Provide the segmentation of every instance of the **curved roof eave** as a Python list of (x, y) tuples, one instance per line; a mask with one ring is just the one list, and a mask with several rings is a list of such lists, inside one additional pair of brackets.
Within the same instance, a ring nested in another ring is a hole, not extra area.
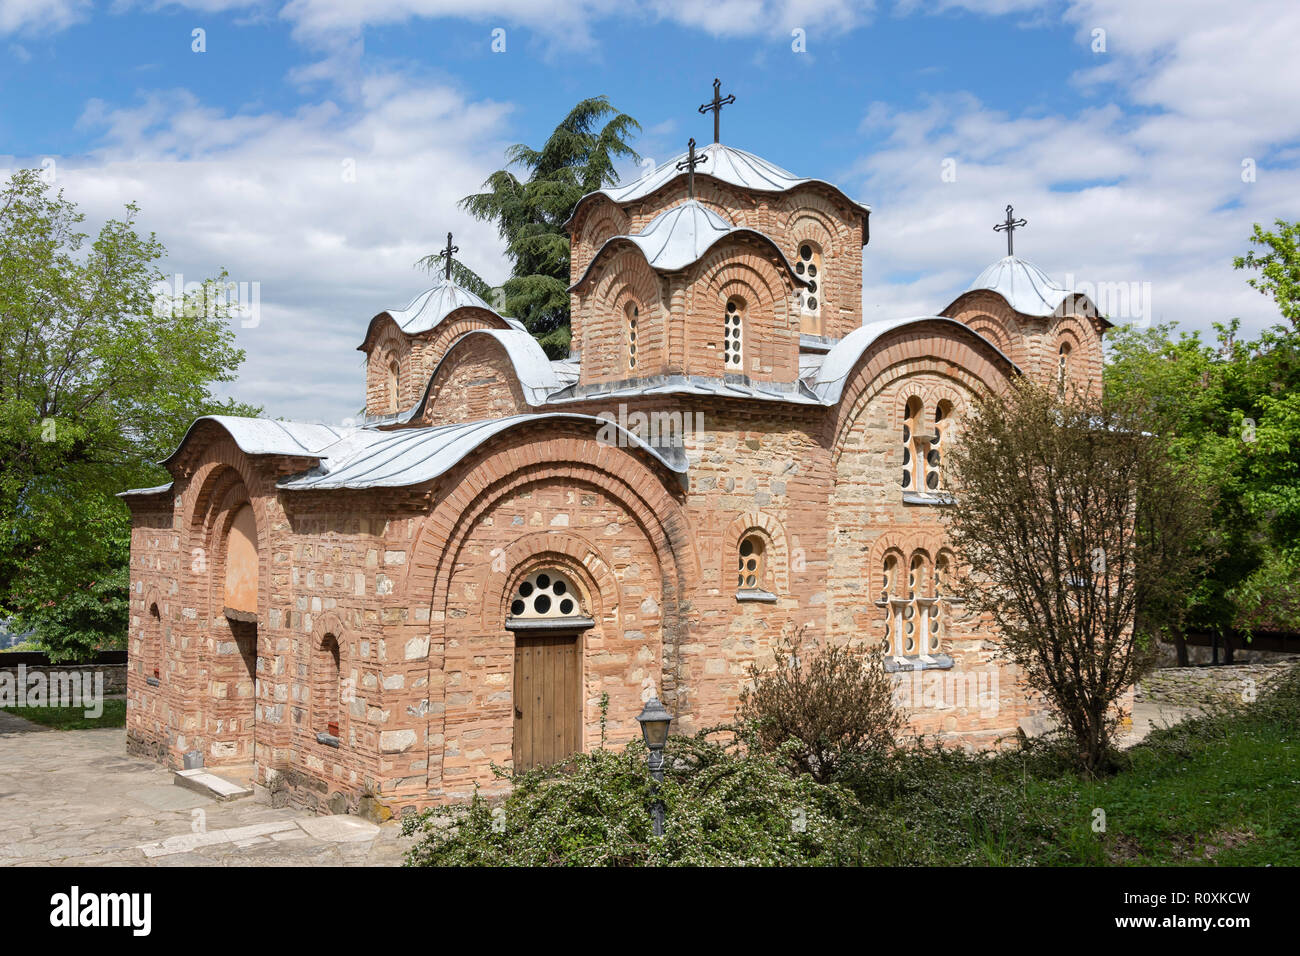
[[(710, 170), (697, 170), (696, 178), (710, 179), (732, 187), (755, 192), (782, 194), (803, 185), (816, 185), (829, 189), (850, 205), (862, 211), (865, 219), (871, 212), (871, 206), (852, 199), (834, 184), (824, 180), (795, 176), (782, 168), (747, 151), (714, 142), (700, 151), (712, 160)], [(564, 226), (567, 230), (589, 199), (601, 195), (618, 207), (647, 198), (687, 174), (677, 169), (677, 163), (687, 155), (681, 153), (625, 186), (607, 187), (586, 194), (579, 199)], [(721, 165), (729, 171), (727, 175), (717, 173), (719, 156), (727, 161)]]
[(341, 426), (222, 415), (200, 416), (193, 422), (175, 450), (158, 464), (166, 467), (178, 457), (201, 422), (209, 421), (220, 425), (245, 455), (281, 455), (295, 457), (319, 457), (325, 449), (364, 430), (355, 426)]
[[(441, 295), (439, 299), (450, 298), (449, 302), (438, 302), (427, 317), (422, 318), (430, 299), (447, 287), (441, 284), (415, 297), (405, 309), (380, 311), (370, 320), (361, 344), (356, 349), (364, 352), (375, 332), (376, 323), (386, 317), (404, 334), (411, 337), (431, 331), (462, 309), (473, 308), (485, 311), (504, 322), (509, 328), (524, 330), (524, 326), (518, 319), (503, 316), (482, 299), (467, 290), (453, 285), (454, 291), (448, 295)], [(404, 322), (397, 316), (414, 313)], [(423, 299), (425, 304), (415, 307)]]
[(636, 449), (649, 455), (686, 485), (687, 467), (684, 455), (670, 455), (652, 446), (612, 420), (584, 414), (551, 412), (535, 413), (443, 426), (408, 429), (379, 433), (356, 452), (338, 460), (331, 459), (306, 472), (279, 480), (276, 487), (285, 490), (332, 490), (380, 487), (406, 487), (426, 483), (448, 472), (487, 441), (513, 428), (548, 421), (576, 421), (615, 429), (619, 437), (618, 446)]
[(743, 233), (759, 238), (777, 253), (791, 278), (798, 284), (806, 286), (810, 283), (796, 274), (788, 258), (778, 245), (766, 234), (747, 227), (734, 227), (733, 229), (715, 238), (691, 261), (671, 268), (657, 266), (653, 263), (640, 243), (634, 240), (638, 237), (625, 235), (615, 236), (605, 241), (593, 256), (582, 276), (566, 290), (572, 292), (585, 283), (592, 270), (605, 252), (613, 243), (625, 242), (638, 250), (650, 268), (664, 274), (683, 271), (697, 263), (719, 242), (738, 236)]
[(965, 324), (944, 316), (921, 316), (879, 321), (861, 326), (842, 339), (827, 353), (817, 372), (811, 387), (825, 405), (834, 405), (840, 401), (844, 387), (859, 361), (875, 342), (888, 333), (909, 325), (933, 322), (953, 325), (986, 345), (1006, 362), (1007, 366), (1018, 374), (1022, 374), (1020, 368), (989, 340)]

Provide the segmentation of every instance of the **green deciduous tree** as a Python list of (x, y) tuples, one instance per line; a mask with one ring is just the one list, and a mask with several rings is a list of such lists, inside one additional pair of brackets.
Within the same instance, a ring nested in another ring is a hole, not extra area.
[(34, 170), (18, 170), (0, 192), (0, 610), (15, 615), (17, 628), (35, 627), (38, 638), (57, 658), (78, 657), (125, 640), (129, 514), (113, 494), (133, 485), (162, 483), (167, 473), (154, 463), (176, 446), (190, 422), (199, 414), (246, 409), (213, 399), (212, 384), (231, 380), (244, 354), (233, 345), (221, 275), (181, 302), (160, 293), (164, 280), (158, 265), (165, 251), (154, 235), (142, 236), (135, 229), (136, 206), (128, 204), (124, 218), (107, 221), (93, 240), (78, 229), (84, 218), (62, 192), (55, 193)]
[[(1167, 324), (1148, 329), (1116, 328), (1107, 336), (1111, 354), (1105, 370), (1105, 394), (1119, 402), (1140, 402), (1153, 412), (1152, 428), (1217, 491), (1213, 535), (1223, 546), (1211, 569), (1190, 596), (1186, 626), (1221, 633), (1270, 626), (1300, 630), (1300, 332), (1279, 323), (1251, 340), (1241, 340), (1238, 320), (1216, 325), (1215, 345)], [(1259, 256), (1252, 252), (1233, 261), (1237, 268), (1260, 270), (1261, 276), (1250, 284), (1273, 297), (1281, 314), (1295, 323), (1300, 316), (1300, 255), (1297, 251), (1298, 226), (1279, 219), (1275, 233), (1256, 226), (1251, 241), (1270, 250)], [(1186, 661), (1185, 648), (1175, 635), (1181, 660)]]
[(1296, 327), (1300, 329), (1300, 224), (1276, 219), (1277, 232), (1266, 231), (1259, 223), (1254, 225), (1251, 243), (1269, 250), (1258, 255), (1252, 250), (1243, 256), (1234, 258), (1234, 268), (1257, 270), (1260, 277), (1247, 280), (1252, 287), (1274, 299), (1282, 315)]
[[(484, 182), (484, 191), (464, 198), (461, 206), (480, 220), (496, 222), (512, 265), (511, 277), (504, 283), (504, 314), (520, 319), (553, 359), (567, 355), (570, 336), (569, 313), (570, 243), (563, 227), (583, 195), (616, 182), (615, 163), (621, 159), (640, 160), (627, 138), (641, 127), (632, 117), (617, 111), (604, 95), (579, 101), (538, 150), (518, 143), (507, 150), (507, 168), (495, 172)], [(523, 177), (510, 170), (517, 166)]]
[(1094, 773), (1108, 766), (1116, 703), (1150, 663), (1153, 640), (1165, 629), (1177, 626), (1208, 555), (1210, 495), (1193, 470), (1147, 429), (1148, 418), (1141, 410), (1019, 381), (1006, 394), (984, 397), (963, 427), (961, 442), (948, 454), (957, 487), (955, 504), (945, 511), (952, 539), (969, 568), (957, 588), (972, 613), (989, 615), (1001, 633), (1000, 653), (1020, 666), (1030, 686), (1043, 694), (1073, 739), (1079, 769)]

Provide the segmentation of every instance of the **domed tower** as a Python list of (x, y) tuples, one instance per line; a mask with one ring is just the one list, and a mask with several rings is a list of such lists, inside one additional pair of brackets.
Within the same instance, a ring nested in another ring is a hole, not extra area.
[(1013, 232), (1027, 221), (1012, 219), (1012, 206), (1007, 207), (1007, 220), (993, 228), (1008, 234), (1008, 254), (987, 267), (974, 282), (939, 314), (967, 324), (999, 348), (1022, 372), (1041, 384), (1071, 383), (1100, 395), (1102, 368), (1102, 334), (1111, 324), (1085, 294), (1063, 287), (1031, 262), (1014, 255)]
[(518, 320), (502, 316), (480, 297), (451, 280), (449, 267), (433, 287), (418, 295), (403, 309), (386, 310), (374, 316), (358, 349), (366, 354), (366, 418), (380, 423), (403, 421), (419, 404), (432, 373), (453, 342), (465, 333), (481, 329), (525, 329)]
[(583, 384), (666, 375), (730, 376), (792, 384), (798, 380), (800, 346), (822, 349), (861, 325), (861, 250), (868, 240), (870, 209), (823, 180), (801, 178), (749, 152), (716, 142), (698, 151), (692, 148), (626, 185), (603, 189), (582, 197), (567, 225), (571, 235), (571, 314), (573, 354), (581, 359)]

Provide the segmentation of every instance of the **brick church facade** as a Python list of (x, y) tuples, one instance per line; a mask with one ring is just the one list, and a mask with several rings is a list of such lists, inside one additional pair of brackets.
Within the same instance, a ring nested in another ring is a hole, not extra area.
[(932, 678), (948, 689), (908, 701), (914, 731), (987, 747), (1037, 710), (1014, 669), (995, 659), (999, 637), (944, 594), (957, 565), (940, 521), (949, 493), (943, 453), (975, 397), (1020, 377), (1100, 383), (1104, 318), (1027, 262), (1008, 255), (937, 315), (862, 323), (862, 260), (871, 211), (825, 181), (799, 178), (745, 151), (713, 143), (693, 178), (671, 161), (632, 183), (585, 196), (572, 216), (571, 356), (552, 362), (520, 324), (446, 278), (402, 309), (378, 313), (365, 331), (366, 422), (354, 427), (217, 417), (199, 419), (166, 462), (172, 483), (122, 494), (133, 512), (128, 747), (175, 767), (196, 755), (207, 768), (241, 770), (302, 806), (339, 811), (370, 797), (397, 811), (503, 789), (491, 767), (529, 766), (599, 745), (603, 727), (612, 746), (639, 735), (635, 717), (650, 694), (661, 696), (682, 733), (731, 720), (750, 662), (769, 663), (780, 635), (803, 627), (820, 639), (884, 647), (898, 681)]

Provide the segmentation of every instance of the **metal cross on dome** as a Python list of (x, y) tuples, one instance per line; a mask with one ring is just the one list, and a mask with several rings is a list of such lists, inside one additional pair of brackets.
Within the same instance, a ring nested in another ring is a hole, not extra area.
[(707, 154), (696, 155), (696, 141), (692, 137), (688, 144), (688, 158), (675, 164), (678, 170), (686, 170), (688, 174), (688, 191), (690, 198), (694, 199), (694, 172), (696, 166), (707, 162), (709, 158)]
[(1006, 207), (1006, 220), (993, 226), (994, 232), (1000, 232), (1004, 231), (1007, 233), (1008, 249), (1008, 256), (1013, 256), (1013, 234), (1016, 228), (1027, 226), (1027, 222), (1024, 218), (1016, 219), (1013, 218), (1013, 206), (1009, 203)]
[(715, 78), (713, 82), (713, 101), (700, 105), (699, 110), (700, 115), (710, 111), (714, 112), (714, 143), (718, 143), (720, 139), (720, 114), (723, 106), (735, 103), (735, 94), (730, 94), (723, 98), (720, 93), (720, 79)]
[(441, 252), (444, 258), (445, 272), (445, 277), (449, 283), (451, 279), (452, 261), (452, 255), (460, 251), (458, 246), (452, 246), (452, 233), (448, 231), (447, 238), (447, 247)]

